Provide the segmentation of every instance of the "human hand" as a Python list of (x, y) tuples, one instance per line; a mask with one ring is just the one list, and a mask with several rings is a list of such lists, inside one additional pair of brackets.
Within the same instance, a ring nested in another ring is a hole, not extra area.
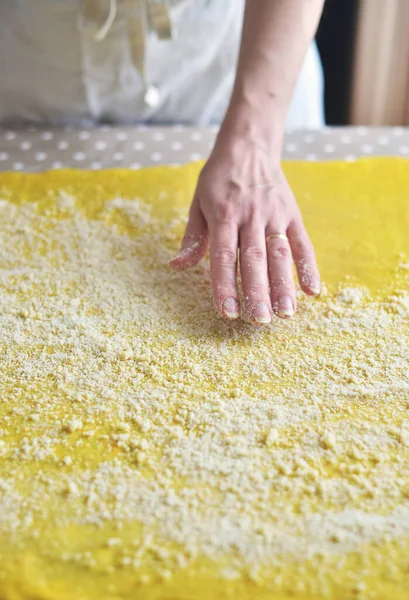
[[(283, 319), (293, 317), (296, 306), (295, 288), (292, 265), (294, 260), (301, 289), (308, 295), (319, 295), (320, 281), (312, 245), (305, 229), (297, 203), (280, 166), (279, 158), (274, 158), (266, 149), (252, 141), (239, 136), (220, 137), (200, 176), (191, 208), (181, 251), (169, 264), (173, 270), (184, 270), (199, 263), (210, 244), (210, 263), (213, 294), (216, 307), (220, 314), (230, 320), (240, 316), (240, 308), (254, 324), (262, 324), (271, 322), (272, 312)], [(238, 268), (240, 272), (245, 307), (240, 307), (238, 283)]]

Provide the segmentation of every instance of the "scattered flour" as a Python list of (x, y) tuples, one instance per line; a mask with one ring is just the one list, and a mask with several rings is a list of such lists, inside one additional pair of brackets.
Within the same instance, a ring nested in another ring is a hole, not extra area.
[[(403, 291), (381, 303), (370, 302), (364, 290), (349, 288), (315, 301), (300, 296), (298, 317), (290, 322), (275, 321), (270, 328), (254, 329), (247, 324), (222, 322), (211, 306), (207, 267), (197, 267), (193, 272), (171, 274), (166, 266), (171, 253), (161, 242), (161, 227), (138, 200), (130, 202), (118, 198), (108, 203), (99, 220), (88, 220), (78, 213), (66, 218), (40, 212), (30, 205), (1, 212), (0, 313), (0, 405), (1, 427), (0, 531), (24, 538), (26, 531), (35, 531), (36, 520), (26, 517), (39, 511), (55, 526), (70, 524), (118, 525), (118, 536), (108, 538), (108, 547), (122, 550), (122, 568), (139, 569), (141, 557), (153, 552), (165, 578), (203, 554), (212, 559), (233, 554), (235, 567), (283, 563), (286, 559), (360, 550), (362, 543), (409, 536), (409, 441), (407, 413), (409, 406), (409, 297)], [(126, 235), (108, 216), (113, 209), (127, 213), (142, 228), (149, 217), (149, 233)], [(143, 523), (144, 534), (136, 547), (124, 546), (120, 531), (136, 522)], [(60, 196), (65, 207), (74, 205), (64, 195)], [(85, 565), (92, 559), (82, 556)]]

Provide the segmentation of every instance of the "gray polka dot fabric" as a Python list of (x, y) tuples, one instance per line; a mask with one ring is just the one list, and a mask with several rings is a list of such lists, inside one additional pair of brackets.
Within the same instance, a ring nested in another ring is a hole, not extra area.
[[(43, 130), (32, 128), (20, 130), (0, 130), (0, 171), (38, 171), (65, 168), (99, 169), (120, 167), (135, 169), (155, 165), (178, 165), (207, 158), (213, 146), (218, 131), (214, 128), (191, 128), (179, 126), (166, 128), (101, 126), (93, 129), (63, 129)], [(287, 133), (284, 146), (284, 159), (298, 159), (312, 161), (341, 159), (351, 161), (363, 156), (409, 156), (409, 128), (396, 127), (392, 128), (332, 128), (328, 127), (320, 130), (292, 131)]]

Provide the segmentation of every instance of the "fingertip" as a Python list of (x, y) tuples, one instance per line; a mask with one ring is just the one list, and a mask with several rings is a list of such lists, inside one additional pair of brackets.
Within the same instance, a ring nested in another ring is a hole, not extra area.
[(293, 318), (295, 314), (295, 299), (288, 295), (280, 295), (277, 299), (273, 304), (273, 310), (275, 315), (280, 318), (285, 320)]
[(227, 297), (223, 302), (221, 308), (221, 315), (225, 318), (229, 320), (236, 320), (240, 315), (240, 308), (238, 300), (232, 297)]
[(252, 313), (252, 317), (256, 325), (263, 325), (271, 323), (271, 313), (270, 308), (266, 302), (259, 302), (254, 308)]
[(318, 279), (318, 284), (315, 280), (314, 282), (307, 281), (306, 282), (304, 278), (304, 281), (300, 281), (300, 286), (302, 291), (307, 295), (313, 297), (318, 297), (321, 293), (321, 286), (319, 281)]
[(169, 265), (171, 269), (176, 270), (185, 270), (198, 264), (202, 258), (203, 252), (198, 252), (198, 248), (190, 246), (180, 250), (176, 256), (169, 261)]
[(188, 268), (185, 264), (176, 258), (174, 258), (168, 262), (168, 266), (169, 266), (171, 270), (176, 271), (182, 271)]
[(191, 250), (187, 248), (180, 251), (179, 251), (177, 255), (169, 261), (169, 265), (171, 269), (176, 271), (181, 270), (185, 270), (188, 266), (187, 257), (188, 257), (190, 253), (186, 251)]
[(314, 297), (319, 295), (321, 290), (320, 279), (315, 261), (312, 259), (308, 260), (302, 259), (296, 262), (296, 266), (298, 275), (298, 280), (302, 291), (306, 294)]
[(294, 312), (277, 312), (275, 313), (278, 318), (284, 320), (289, 320), (294, 318), (295, 314)]

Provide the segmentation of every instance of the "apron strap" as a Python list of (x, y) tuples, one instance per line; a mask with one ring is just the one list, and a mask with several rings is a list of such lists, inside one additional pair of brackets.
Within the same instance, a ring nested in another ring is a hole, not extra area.
[(126, 0), (128, 19), (128, 29), (132, 60), (141, 75), (145, 89), (145, 94), (144, 99), (147, 105), (154, 109), (160, 103), (160, 97), (159, 90), (153, 85), (148, 80), (146, 72), (146, 52), (149, 34), (152, 32), (156, 34), (160, 40), (171, 39), (172, 35), (172, 29), (168, 4), (167, 0), (163, 0), (155, 2), (148, 0)]
[(145, 91), (145, 102), (153, 108), (159, 104), (159, 91), (147, 81), (146, 68), (146, 52), (149, 34), (154, 32), (160, 40), (168, 40), (172, 38), (172, 25), (170, 17), (169, 0), (83, 0), (84, 9), (84, 16), (88, 20), (102, 24), (96, 32), (94, 40), (101, 42), (106, 38), (117, 17), (120, 4), (125, 10), (127, 23), (130, 48), (133, 63), (141, 75)]
[(163, 0), (160, 2), (152, 0), (148, 2), (148, 19), (150, 30), (156, 34), (160, 40), (168, 40), (172, 38), (172, 26), (170, 18), (170, 14), (168, 0)]

